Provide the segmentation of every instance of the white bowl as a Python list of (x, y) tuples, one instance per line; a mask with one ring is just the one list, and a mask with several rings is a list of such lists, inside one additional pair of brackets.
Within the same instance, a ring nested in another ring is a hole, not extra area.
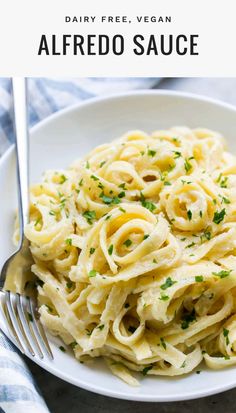
[[(236, 128), (236, 109), (227, 104), (188, 94), (165, 91), (143, 91), (89, 100), (84, 103), (60, 112), (39, 123), (31, 132), (31, 148), (30, 152), (31, 174), (31, 181), (38, 181), (44, 169), (65, 167), (78, 157), (82, 156), (95, 146), (115, 138), (128, 130), (139, 129), (150, 132), (156, 129), (165, 128), (178, 125), (186, 125), (190, 127), (204, 127), (219, 131), (227, 138), (230, 148), (236, 152), (235, 134)], [(197, 398), (224, 391), (236, 386), (236, 367), (218, 371), (210, 371), (204, 368), (200, 375), (194, 373), (178, 378), (167, 378), (149, 377), (141, 378), (141, 383), (139, 388), (130, 387), (111, 374), (101, 361), (97, 361), (92, 365), (80, 364), (73, 356), (69, 349), (64, 353), (59, 350), (60, 340), (49, 336), (54, 358), (52, 362), (48, 360), (32, 359), (38, 364), (55, 375), (82, 388), (101, 394), (124, 399), (146, 401), (173, 401)], [(13, 230), (14, 212), (17, 206), (16, 191), (14, 152), (12, 146), (0, 161), (0, 191), (2, 195), (0, 221), (0, 265), (13, 250), (11, 239)], [(0, 325), (4, 332), (8, 334), (4, 319), (0, 317)]]

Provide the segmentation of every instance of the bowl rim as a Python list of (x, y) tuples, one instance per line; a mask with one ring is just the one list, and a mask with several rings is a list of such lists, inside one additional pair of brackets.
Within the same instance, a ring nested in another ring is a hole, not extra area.
[[(113, 390), (107, 390), (98, 384), (94, 385), (84, 381), (79, 378), (79, 384), (77, 379), (70, 376), (66, 373), (58, 369), (54, 364), (46, 363), (27, 355), (29, 358), (41, 367), (57, 377), (85, 390), (106, 396), (126, 400), (148, 402), (172, 402), (177, 401), (190, 400), (217, 394), (236, 387), (236, 379), (226, 384), (217, 385), (212, 389), (208, 390), (207, 387), (203, 390), (198, 391), (197, 389), (193, 392), (189, 392), (184, 395), (175, 395), (163, 396), (159, 394), (148, 395), (136, 393), (127, 394), (115, 389)], [(192, 100), (200, 102), (204, 102), (236, 113), (236, 106), (217, 99), (212, 98), (197, 94), (180, 91), (175, 91), (167, 89), (157, 89), (152, 90), (146, 89), (117, 93), (107, 94), (100, 96), (96, 96), (77, 103), (53, 113), (30, 128), (30, 137), (41, 128), (63, 116), (76, 111), (83, 107), (94, 105), (108, 101), (112, 101), (127, 98), (131, 98), (134, 96), (151, 96), (156, 95), (166, 97), (180, 98)], [(0, 169), (4, 162), (8, 160), (14, 150), (14, 144), (12, 144), (3, 154), (0, 159)], [(10, 338), (7, 333), (8, 338)]]
[[(37, 130), (60, 117), (68, 113), (73, 112), (77, 110), (82, 107), (90, 106), (94, 104), (101, 103), (108, 100), (115, 100), (125, 98), (129, 98), (134, 96), (155, 95), (173, 97), (180, 97), (180, 98), (198, 101), (202, 101), (231, 111), (236, 112), (236, 105), (231, 104), (226, 102), (219, 99), (213, 98), (203, 95), (190, 92), (181, 91), (168, 89), (143, 89), (139, 90), (134, 90), (125, 92), (111, 93), (112, 94), (107, 93), (101, 96), (95, 96), (75, 103), (57, 111), (51, 114), (38, 122), (29, 129), (30, 135), (34, 134)], [(0, 165), (7, 156), (10, 151), (12, 151), (15, 145), (13, 142), (6, 151), (2, 155), (0, 158)]]

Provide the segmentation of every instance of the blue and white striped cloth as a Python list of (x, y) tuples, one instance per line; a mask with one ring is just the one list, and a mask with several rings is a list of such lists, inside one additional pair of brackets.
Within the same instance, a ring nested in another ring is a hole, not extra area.
[[(61, 109), (81, 101), (95, 96), (137, 89), (153, 88), (160, 80), (156, 78), (80, 78), (71, 80), (65, 79), (39, 78), (28, 78), (29, 125), (32, 126), (44, 118)], [(16, 349), (0, 331), (0, 413), (50, 413), (36, 386), (29, 370)], [(0, 78), (0, 157), (4, 152), (14, 141), (12, 109), (11, 83), (8, 78)]]

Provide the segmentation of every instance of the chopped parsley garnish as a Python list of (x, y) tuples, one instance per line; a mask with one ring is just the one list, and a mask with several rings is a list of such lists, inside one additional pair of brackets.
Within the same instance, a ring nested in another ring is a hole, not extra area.
[(190, 323), (194, 321), (196, 321), (195, 310), (193, 309), (191, 313), (187, 313), (183, 318), (182, 320), (181, 327), (182, 329), (186, 329), (188, 328)]
[(203, 242), (207, 240), (210, 240), (211, 238), (211, 233), (207, 228), (202, 235), (200, 237), (201, 242)]
[(95, 181), (98, 181), (100, 179), (94, 175), (92, 175), (89, 177)]
[(129, 303), (125, 303), (124, 307), (127, 308), (131, 307), (130, 306), (130, 304)]
[(212, 274), (217, 276), (221, 278), (221, 279), (226, 277), (229, 276), (232, 271), (233, 270), (221, 270), (221, 271), (217, 273), (218, 272), (213, 272)]
[(90, 167), (90, 165), (88, 161), (86, 161), (86, 169), (89, 169)]
[(223, 221), (226, 214), (225, 208), (223, 209), (219, 212), (217, 211), (214, 213), (213, 222), (217, 224), (218, 224)]
[(103, 189), (104, 189), (104, 185), (100, 182), (99, 181), (98, 188)]
[(91, 247), (90, 250), (90, 255), (91, 255), (95, 252), (95, 248), (93, 247)]
[(166, 186), (170, 186), (171, 184), (172, 183), (168, 181), (164, 181), (164, 185)]
[(142, 371), (143, 376), (146, 376), (149, 370), (150, 370), (154, 367), (151, 365), (150, 366), (146, 366)]
[(35, 221), (34, 226), (35, 228), (37, 225), (41, 223), (41, 218), (39, 218)]
[(118, 196), (120, 198), (126, 197), (125, 196), (125, 192), (123, 191), (119, 193)]
[(160, 179), (161, 181), (165, 181), (166, 177), (167, 177), (168, 173), (167, 171), (162, 172), (164, 173), (160, 173)]
[(49, 211), (49, 215), (55, 216), (56, 215), (55, 211), (51, 210)]
[(111, 255), (112, 255), (113, 251), (113, 245), (111, 244), (108, 249), (108, 254)]
[(73, 350), (77, 344), (77, 342), (75, 341), (73, 342), (71, 342), (70, 345)]
[(146, 240), (149, 236), (149, 234), (145, 234), (143, 238), (143, 240)]
[(59, 348), (62, 352), (66, 352), (65, 348), (62, 346), (59, 347)]
[(60, 177), (59, 185), (60, 184), (62, 184), (68, 179), (63, 173)]
[(120, 197), (111, 197), (104, 195), (104, 192), (102, 192), (99, 196), (105, 204), (109, 205), (114, 204), (119, 204), (121, 202), (119, 198)]
[(224, 177), (220, 182), (220, 186), (223, 188), (227, 188), (228, 181), (228, 177)]
[(95, 277), (97, 275), (97, 271), (93, 269), (89, 272), (89, 277)]
[(125, 190), (128, 188), (125, 187), (126, 183), (121, 183), (118, 187), (123, 189)]
[(132, 243), (133, 242), (129, 239), (127, 239), (123, 244), (127, 247), (129, 247)]
[(190, 248), (196, 244), (195, 242), (193, 242), (189, 244), (184, 248)]
[(186, 157), (184, 165), (186, 173), (187, 173), (192, 169), (192, 165), (189, 161), (190, 159), (194, 159), (192, 157), (187, 159)]
[(148, 155), (149, 156), (154, 157), (156, 153), (156, 151), (154, 150), (148, 149), (148, 153), (147, 151)]
[(166, 350), (166, 343), (163, 337), (160, 337), (160, 342), (163, 348)]
[(120, 207), (119, 208), (119, 209), (121, 212), (126, 213), (126, 210), (124, 208)]
[(107, 161), (102, 161), (99, 166), (101, 168), (106, 162)]
[(187, 211), (187, 215), (189, 222), (192, 218), (192, 211), (190, 210)]
[(71, 238), (67, 238), (65, 241), (66, 244), (70, 246), (72, 245), (72, 239)]
[(101, 332), (104, 328), (104, 324), (102, 324), (98, 326), (97, 327)]
[(83, 217), (87, 220), (88, 224), (92, 225), (93, 221), (96, 217), (96, 212), (94, 211), (86, 211), (83, 213)]
[(202, 218), (203, 215), (201, 210), (199, 213), (200, 218)]
[(161, 289), (164, 290), (165, 290), (175, 284), (177, 281), (174, 281), (170, 278), (172, 277), (168, 277), (165, 282), (165, 283), (160, 286)]
[(229, 204), (231, 203), (229, 199), (223, 196), (222, 197), (222, 203)]
[(204, 279), (203, 276), (199, 275), (200, 276), (195, 276), (195, 281), (198, 282), (203, 282)]
[(175, 157), (174, 155), (174, 159), (177, 159), (182, 156), (181, 152), (177, 151), (174, 151)]
[(226, 341), (226, 345), (229, 345), (230, 341), (229, 343), (229, 336), (228, 338), (229, 330), (225, 328), (223, 328), (223, 336), (224, 336)]
[(165, 301), (169, 300), (169, 296), (162, 293), (160, 297), (159, 296), (159, 300), (164, 301)]
[(78, 184), (80, 188), (83, 184), (83, 179), (82, 177)]
[(153, 203), (149, 201), (146, 201), (146, 200), (142, 192), (140, 192), (140, 198), (142, 206), (146, 208), (150, 211), (152, 212), (156, 209), (156, 205)]

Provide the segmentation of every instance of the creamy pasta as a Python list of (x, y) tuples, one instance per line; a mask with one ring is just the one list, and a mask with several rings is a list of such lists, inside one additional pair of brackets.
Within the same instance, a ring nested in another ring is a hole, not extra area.
[[(131, 132), (110, 143), (97, 147), (83, 159), (75, 162), (68, 170), (47, 170), (42, 182), (31, 187), (31, 199), (30, 222), (24, 231), (30, 242), (34, 263), (31, 270), (37, 277), (37, 286), (39, 310), (43, 324), (52, 332), (73, 348), (76, 358), (82, 361), (102, 356), (113, 373), (131, 385), (138, 385), (137, 371), (144, 375), (177, 376), (192, 372), (203, 360), (210, 369), (219, 369), (236, 363), (236, 158), (225, 150), (225, 143), (220, 134), (206, 129), (191, 129), (184, 127), (175, 127), (168, 130), (161, 130), (148, 135), (139, 131)], [(22, 289), (22, 280), (16, 279), (14, 289)]]

